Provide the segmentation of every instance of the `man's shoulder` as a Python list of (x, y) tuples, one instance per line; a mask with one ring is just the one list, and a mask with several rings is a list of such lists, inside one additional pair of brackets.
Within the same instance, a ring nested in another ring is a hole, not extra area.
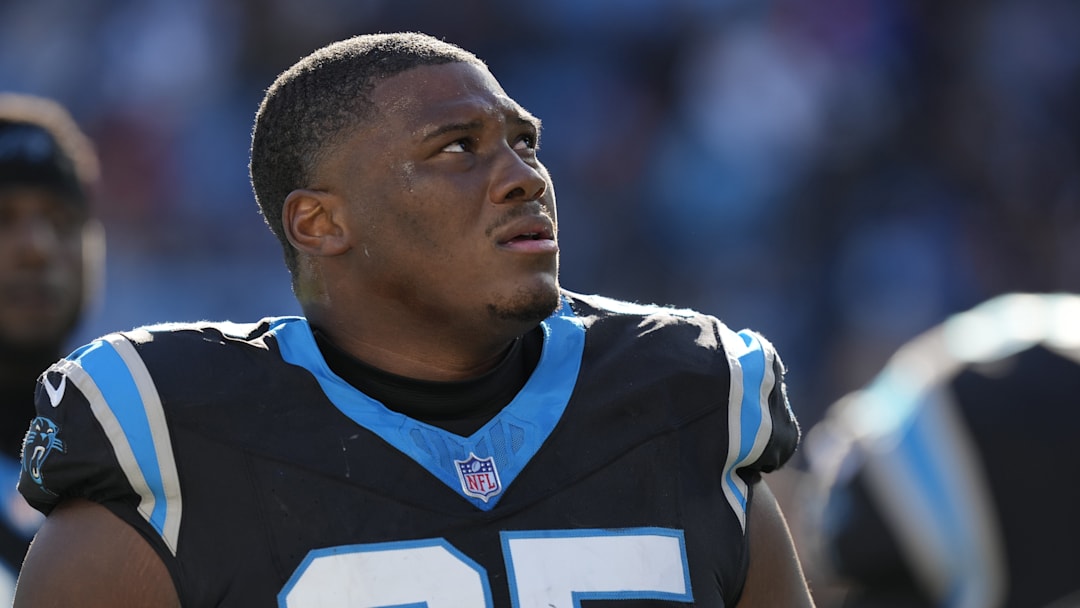
[(224, 343), (255, 342), (263, 339), (284, 324), (292, 322), (303, 322), (300, 317), (268, 317), (255, 321), (249, 322), (215, 321), (173, 322), (145, 325), (116, 333), (138, 344), (156, 342), (160, 344), (177, 344), (189, 341), (208, 343)]
[(286, 326), (307, 324), (301, 317), (273, 317), (250, 323), (218, 322), (205, 321), (148, 325), (105, 335), (75, 350), (56, 366), (57, 371), (79, 369), (100, 383), (106, 383), (118, 377), (146, 378), (152, 380), (160, 390), (175, 390), (184, 393), (192, 378), (199, 378), (202, 387), (218, 379), (227, 384), (242, 368), (244, 377), (266, 374), (273, 375), (281, 364), (280, 347), (277, 336)]
[(669, 319), (673, 322), (698, 323), (718, 321), (714, 317), (693, 309), (653, 303), (644, 303), (596, 294), (583, 294), (564, 290), (563, 294), (578, 317), (588, 325), (592, 322), (603, 319), (622, 319), (636, 322), (648, 318)]
[(256, 321), (244, 323), (228, 321), (173, 322), (144, 325), (103, 335), (78, 348), (65, 358), (72, 360), (80, 360), (95, 356), (95, 352), (105, 347), (112, 349), (134, 349), (142, 357), (169, 354), (182, 357), (185, 353), (197, 356), (201, 353), (250, 348), (266, 349), (274, 343), (270, 339), (283, 327), (292, 324), (307, 324), (302, 317), (267, 317)]
[(681, 343), (708, 350), (728, 350), (736, 354), (744, 350), (752, 343), (756, 343), (772, 352), (772, 345), (757, 332), (747, 329), (736, 332), (716, 316), (693, 309), (657, 304), (647, 304), (597, 295), (586, 295), (564, 291), (564, 297), (574, 315), (594, 338), (604, 335), (611, 337), (620, 336), (639, 344), (649, 345), (658, 340), (662, 343), (671, 344)]

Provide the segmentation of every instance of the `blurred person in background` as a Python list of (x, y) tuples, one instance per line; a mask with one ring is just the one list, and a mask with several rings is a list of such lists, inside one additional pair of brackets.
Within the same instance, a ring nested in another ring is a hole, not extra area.
[[(800, 542), (803, 558), (822, 588), (817, 599), (822, 606), (912, 608), (1060, 608), (1080, 606), (1080, 485), (1075, 478), (1080, 462), (1076, 444), (1080, 421), (1080, 295), (1012, 293), (998, 296), (950, 318), (901, 347), (869, 386), (840, 399), (808, 433), (804, 453), (810, 465), (803, 498), (807, 498)], [(830, 588), (836, 597), (826, 602), (822, 594)]]
[(44, 518), (25, 503), (16, 490), (22, 441), (29, 421), (34, 418), (34, 385), (42, 370), (61, 356), (82, 316), (102, 263), (101, 226), (90, 215), (99, 175), (97, 157), (92, 145), (65, 108), (48, 98), (4, 92), (0, 96), (0, 567), (0, 603), (10, 602), (15, 576), (23, 561), (30, 539)]
[[(1080, 287), (1080, 96), (1080, 46), (1074, 32), (1080, 5), (1063, 0), (1007, 1), (984, 3), (932, 3), (937, 42), (927, 49), (920, 108), (905, 131), (910, 139), (886, 142), (887, 156), (908, 158), (906, 171), (890, 160), (878, 172), (884, 178), (863, 184), (861, 201), (889, 199), (893, 215), (904, 220), (908, 228), (875, 230), (865, 221), (849, 232), (851, 271), (841, 298), (846, 321), (849, 342), (831, 366), (847, 387), (808, 434), (802, 454), (810, 472), (791, 503), (804, 506), (792, 517), (819, 605), (1027, 608), (1076, 604), (1080, 566), (1074, 547), (1080, 542), (1080, 486), (1072, 478), (1079, 460), (1073, 444), (1080, 424), (1080, 372), (1077, 361), (1079, 311), (1075, 295)], [(964, 304), (944, 315), (926, 304), (937, 300)], [(933, 321), (907, 336), (913, 318)], [(880, 340), (890, 325), (905, 329)], [(908, 273), (921, 281), (897, 281)]]

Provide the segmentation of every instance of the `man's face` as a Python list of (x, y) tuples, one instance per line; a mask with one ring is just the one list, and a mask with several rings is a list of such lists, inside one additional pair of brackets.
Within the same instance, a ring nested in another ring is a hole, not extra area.
[(557, 307), (559, 301), (555, 198), (549, 174), (536, 156), (540, 122), (507, 96), (488, 70), (465, 62), (415, 68), (379, 82), (372, 94), (378, 113), (331, 153), (316, 173), (317, 188), (332, 192), (346, 199), (356, 264), (348, 280), (357, 281), (366, 299), (374, 296), (399, 306), (408, 314), (436, 322), (541, 321)]
[(47, 189), (30, 186), (0, 187), (0, 344), (8, 348), (33, 350), (59, 347), (76, 322), (82, 302), (84, 286), (82, 244), (82, 234), (86, 218), (82, 209)]

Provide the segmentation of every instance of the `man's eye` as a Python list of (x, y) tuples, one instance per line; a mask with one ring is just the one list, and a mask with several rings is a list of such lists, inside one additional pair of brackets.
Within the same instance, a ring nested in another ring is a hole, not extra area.
[(535, 150), (537, 147), (536, 137), (531, 134), (523, 134), (516, 140), (513, 146), (515, 150)]
[(442, 149), (443, 152), (451, 152), (455, 153), (468, 152), (470, 149), (470, 142), (466, 139), (459, 139), (449, 144)]

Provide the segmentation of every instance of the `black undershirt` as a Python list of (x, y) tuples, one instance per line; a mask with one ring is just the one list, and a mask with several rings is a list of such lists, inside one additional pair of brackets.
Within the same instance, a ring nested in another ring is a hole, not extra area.
[(330, 369), (352, 386), (394, 411), (461, 436), (469, 436), (485, 424), (514, 398), (526, 382), (539, 361), (543, 343), (543, 331), (538, 327), (513, 342), (503, 359), (490, 371), (479, 377), (463, 381), (445, 382), (415, 380), (383, 371), (353, 357), (336, 346), (320, 330), (312, 328), (315, 340)]

